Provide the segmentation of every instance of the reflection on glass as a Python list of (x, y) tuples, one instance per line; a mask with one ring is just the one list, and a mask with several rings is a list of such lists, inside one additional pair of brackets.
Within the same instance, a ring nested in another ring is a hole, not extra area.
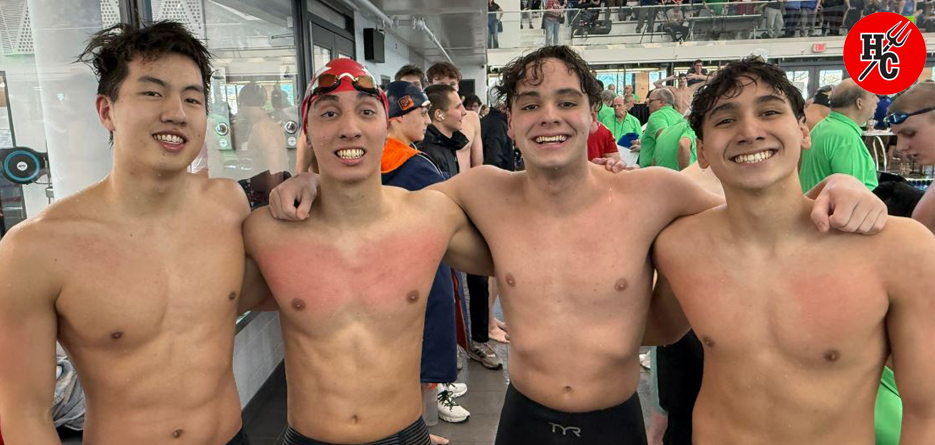
[(213, 56), (214, 69), (209, 102), (209, 116), (205, 139), (209, 176), (244, 180), (266, 172), (293, 171), (298, 124), (296, 76), (296, 49), (292, 30), (288, 24), (291, 19), (291, 4), (289, 0), (244, 0), (233, 2), (208, 0), (203, 2), (187, 2), (183, 9), (164, 7), (170, 2), (154, 2), (152, 6), (153, 19), (172, 19), (184, 23), (194, 34), (202, 33)]
[(839, 70), (821, 70), (819, 74), (819, 83), (818, 88), (822, 87), (826, 85), (835, 85), (841, 82), (843, 77), (843, 70), (837, 69)]
[(809, 75), (809, 71), (787, 71), (786, 74), (788, 79), (792, 82), (795, 87), (799, 89), (803, 97), (803, 98), (807, 98)]
[(323, 47), (318, 45), (313, 45), (314, 66), (316, 70), (319, 70), (332, 60), (332, 51), (328, 48)]

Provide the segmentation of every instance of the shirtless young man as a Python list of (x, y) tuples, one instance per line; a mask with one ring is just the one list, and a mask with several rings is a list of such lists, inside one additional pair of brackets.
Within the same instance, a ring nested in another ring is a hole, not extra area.
[[(914, 86), (895, 99), (887, 111), (891, 131), (898, 136), (896, 150), (902, 157), (907, 157), (915, 162), (925, 166), (935, 165), (935, 82), (923, 82)], [(935, 233), (935, 186), (930, 185), (924, 196), (913, 211), (912, 218), (927, 226), (931, 231)]]
[(268, 208), (257, 209), (243, 225), (247, 252), (256, 261), (280, 309), (285, 347), (285, 361), (288, 383), (288, 427), (285, 444), (364, 443), (393, 438), (403, 444), (429, 444), (429, 436), (421, 416), (420, 357), (427, 299), (440, 262), (477, 273), (493, 274), (488, 247), (457, 205), (438, 191), (411, 191), (381, 185), (381, 157), (387, 137), (386, 98), (371, 75), (352, 59), (335, 59), (315, 81), (303, 105), (308, 137), (321, 169), (321, 194), (304, 222), (295, 224), (274, 220)]
[(820, 232), (809, 219), (814, 203), (801, 195), (797, 169), (799, 153), (810, 145), (801, 96), (781, 70), (758, 59), (748, 59), (722, 68), (694, 101), (691, 122), (698, 135), (698, 163), (711, 168), (723, 184), (727, 204), (675, 222), (657, 236), (653, 261), (669, 283), (705, 350), (703, 383), (694, 412), (694, 444), (874, 444), (874, 407), (880, 375), (888, 355), (892, 353), (904, 406), (901, 444), (928, 444), (935, 435), (935, 293), (935, 237), (915, 221), (894, 217), (880, 234), (872, 237)]
[[(722, 199), (707, 193), (675, 171), (654, 167), (616, 176), (586, 160), (586, 143), (600, 97), (600, 87), (582, 58), (567, 46), (552, 46), (539, 49), (505, 67), (500, 92), (509, 111), (510, 135), (527, 159), (525, 172), (513, 173), (486, 166), (472, 169), (434, 186), (454, 199), (467, 213), (490, 244), (497, 271), (496, 277), (511, 338), (510, 384), (499, 423), (497, 444), (558, 444), (570, 440), (589, 445), (645, 443), (645, 432), (636, 389), (639, 381), (638, 349), (643, 340), (650, 303), (653, 267), (649, 259), (650, 246), (657, 234), (677, 217), (697, 213), (721, 203)], [(838, 176), (825, 189), (821, 199), (838, 201), (832, 222), (861, 204), (854, 219), (878, 221), (886, 207), (854, 179)], [(307, 174), (279, 186), (278, 213), (290, 219), (301, 219), (313, 195)], [(604, 220), (619, 221), (631, 230), (610, 232), (598, 239), (579, 229)], [(815, 222), (828, 227), (827, 207), (815, 206)], [(299, 208), (281, 205), (301, 197)], [(828, 192), (842, 193), (831, 199)]]
[(103, 181), (57, 203), (9, 232), (0, 245), (0, 348), (8, 359), (0, 360), (0, 412), (6, 444), (60, 444), (52, 420), (56, 338), (66, 348), (77, 370), (88, 399), (84, 441), (93, 444), (246, 444), (241, 427), (240, 403), (232, 368), (235, 323), (244, 268), (244, 253), (241, 226), (249, 211), (244, 192), (234, 181), (212, 180), (185, 172), (203, 146), (207, 119), (206, 100), (211, 71), (207, 49), (178, 23), (163, 22), (138, 30), (122, 24), (96, 34), (81, 58), (91, 63), (100, 80), (96, 104), (100, 119), (113, 138), (113, 169)]

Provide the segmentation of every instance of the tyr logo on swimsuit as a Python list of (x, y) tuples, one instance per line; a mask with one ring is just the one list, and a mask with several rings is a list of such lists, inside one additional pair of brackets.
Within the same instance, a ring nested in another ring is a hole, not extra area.
[(560, 430), (563, 436), (567, 435), (569, 432), (573, 434), (577, 437), (581, 437), (580, 432), (581, 434), (581, 430), (579, 427), (571, 426), (566, 427), (555, 423), (549, 422), (552, 427), (552, 432), (555, 433)]

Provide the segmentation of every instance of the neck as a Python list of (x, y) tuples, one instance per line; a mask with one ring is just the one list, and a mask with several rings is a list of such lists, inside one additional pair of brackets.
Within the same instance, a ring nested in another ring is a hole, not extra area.
[(321, 175), (320, 193), (314, 204), (319, 208), (322, 221), (329, 226), (349, 228), (364, 226), (382, 218), (386, 204), (383, 198), (381, 179), (377, 171), (374, 174), (362, 181), (354, 183), (342, 183), (324, 174)]
[[(595, 179), (592, 175), (587, 161), (582, 159), (583, 163), (575, 161), (569, 165), (562, 167), (545, 169), (527, 165), (525, 194), (530, 203), (549, 212), (572, 212), (578, 209), (589, 206), (595, 197), (594, 186)], [(587, 152), (582, 150), (582, 156)]]
[(147, 171), (134, 166), (117, 164), (102, 182), (107, 197), (116, 207), (120, 213), (132, 217), (160, 217), (173, 213), (182, 207), (188, 197), (187, 183), (191, 176), (185, 171), (166, 173)]
[(859, 119), (859, 115), (862, 111), (852, 107), (847, 108), (833, 109), (829, 110), (846, 116), (859, 125), (860, 126), (861, 124), (858, 119)]
[(435, 121), (434, 123), (433, 121), (433, 126), (442, 134), (449, 138), (452, 138), (453, 136), (454, 131), (453, 131), (449, 129), (439, 121)]
[(404, 132), (398, 130), (391, 127), (388, 133), (388, 137), (395, 139), (407, 145), (412, 145), (413, 141), (404, 134)]
[(622, 115), (617, 115), (617, 120), (622, 122), (626, 117), (627, 115), (627, 113), (623, 113)]
[(814, 202), (804, 196), (797, 176), (791, 173), (787, 178), (762, 190), (743, 190), (725, 186), (724, 191), (727, 204), (726, 208), (731, 232), (736, 237), (748, 243), (765, 247), (776, 247), (797, 239), (795, 235), (814, 228), (814, 224), (810, 221), (810, 213)]

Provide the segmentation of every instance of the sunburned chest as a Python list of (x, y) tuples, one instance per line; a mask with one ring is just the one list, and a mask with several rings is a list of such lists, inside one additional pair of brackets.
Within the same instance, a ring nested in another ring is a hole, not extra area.
[(93, 346), (119, 345), (123, 347), (148, 341), (166, 332), (180, 335), (202, 329), (211, 329), (233, 323), (243, 277), (244, 257), (242, 238), (237, 227), (218, 227), (212, 236), (191, 237), (184, 233), (174, 237), (155, 234), (133, 237), (115, 233), (110, 236), (76, 236), (66, 249), (57, 252), (54, 261), (64, 265), (65, 275), (64, 284), (56, 304), (63, 336)]
[(775, 351), (806, 363), (837, 362), (860, 356), (879, 344), (884, 332), (884, 322), (888, 308), (888, 299), (884, 285), (872, 266), (853, 258), (837, 257), (804, 257), (765, 262), (726, 257), (715, 253), (691, 266), (683, 265), (690, 273), (676, 272), (669, 279), (687, 317), (709, 353), (748, 356), (765, 351)]
[(349, 314), (359, 317), (393, 317), (398, 315), (422, 313), (438, 267), (447, 248), (450, 237), (440, 230), (425, 228), (370, 239), (339, 237), (329, 240), (318, 238), (295, 239), (287, 237), (261, 247), (254, 256), (284, 316), (300, 320), (325, 320)]

